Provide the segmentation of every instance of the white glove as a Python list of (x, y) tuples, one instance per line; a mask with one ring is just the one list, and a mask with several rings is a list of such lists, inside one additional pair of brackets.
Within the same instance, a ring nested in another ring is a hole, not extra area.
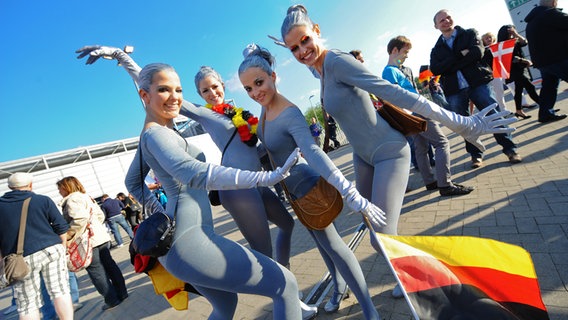
[(377, 230), (381, 227), (386, 226), (386, 214), (378, 207), (360, 195), (355, 186), (346, 179), (337, 168), (326, 180), (338, 190), (345, 199), (345, 203), (353, 210), (362, 214), (370, 222), (372, 229)]
[(481, 150), (485, 150), (479, 139), (480, 136), (485, 134), (506, 133), (513, 132), (515, 129), (506, 126), (516, 121), (516, 118), (503, 118), (510, 113), (506, 111), (495, 112), (489, 115), (487, 114), (496, 109), (498, 105), (496, 103), (485, 108), (474, 115), (469, 117), (460, 115), (442, 108), (434, 103), (421, 96), (415, 104), (409, 109), (425, 117), (438, 121), (463, 137), (468, 141), (473, 144)]
[(271, 186), (279, 182), (289, 176), (289, 171), (297, 162), (300, 157), (300, 149), (296, 148), (290, 155), (284, 165), (272, 171), (249, 171), (215, 165), (210, 165), (209, 167), (206, 185), (206, 190), (222, 190), (245, 189), (250, 189), (259, 186)]
[(86, 62), (87, 65), (93, 64), (101, 57), (109, 59), (113, 59), (117, 60), (120, 65), (126, 70), (136, 83), (138, 80), (138, 76), (141, 69), (131, 57), (121, 49), (113, 47), (95, 45), (93, 46), (85, 46), (75, 51), (77, 53), (81, 53), (76, 57), (80, 59), (88, 55), (89, 56)]

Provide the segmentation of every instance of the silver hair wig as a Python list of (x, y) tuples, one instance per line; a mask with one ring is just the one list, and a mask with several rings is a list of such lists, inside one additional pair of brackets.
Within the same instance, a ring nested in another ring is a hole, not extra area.
[(167, 64), (163, 63), (152, 63), (145, 66), (140, 72), (138, 80), (139, 87), (144, 90), (148, 92), (153, 80), (153, 76), (157, 73), (163, 71), (171, 71), (177, 73), (173, 67)]
[(239, 67), (238, 71), (239, 75), (250, 68), (255, 67), (260, 68), (268, 74), (272, 74), (274, 70), (275, 59), (270, 52), (266, 49), (259, 46), (255, 44), (249, 44), (243, 51), (244, 60)]
[(309, 17), (306, 9), (303, 5), (294, 5), (288, 8), (287, 14), (282, 24), (281, 29), (281, 35), (283, 40), (287, 34), (288, 34), (293, 27), (300, 26), (306, 26), (311, 29), (314, 25), (313, 21)]
[(207, 66), (202, 66), (196, 74), (194, 78), (195, 86), (198, 94), (201, 96), (201, 93), (199, 89), (199, 83), (204, 79), (208, 77), (212, 77), (214, 78), (222, 84), (224, 83), (222, 78), (220, 74), (215, 70), (211, 67)]

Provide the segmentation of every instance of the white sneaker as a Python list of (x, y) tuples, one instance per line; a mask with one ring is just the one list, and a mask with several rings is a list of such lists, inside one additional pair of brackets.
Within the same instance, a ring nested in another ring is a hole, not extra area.
[(404, 295), (401, 288), (399, 284), (397, 284), (394, 288), (391, 294), (393, 298), (398, 299), (403, 298), (404, 296)]
[(123, 244), (120, 244), (116, 246), (116, 248), (120, 248), (124, 246)]
[(316, 317), (318, 313), (318, 309), (317, 306), (310, 306), (306, 305), (303, 301), (300, 300), (300, 303), (302, 311), (302, 318), (303, 320), (307, 320), (312, 319)]

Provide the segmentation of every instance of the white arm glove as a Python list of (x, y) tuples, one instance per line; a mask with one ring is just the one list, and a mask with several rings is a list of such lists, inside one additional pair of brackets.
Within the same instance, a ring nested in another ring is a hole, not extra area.
[(250, 171), (220, 166), (212, 164), (209, 167), (208, 175), (206, 185), (206, 190), (223, 190), (246, 189), (250, 189), (259, 186), (271, 186), (279, 182), (289, 176), (289, 171), (297, 162), (300, 157), (300, 149), (296, 148), (290, 155), (284, 165), (272, 171)]
[(374, 230), (379, 230), (378, 228), (386, 225), (386, 214), (378, 207), (360, 195), (355, 186), (346, 179), (341, 172), (337, 168), (326, 180), (335, 187), (345, 199), (345, 203), (353, 210), (362, 214), (367, 218)]
[(138, 76), (141, 69), (131, 57), (122, 50), (118, 48), (105, 46), (93, 45), (95, 46), (85, 46), (75, 51), (80, 54), (76, 57), (80, 59), (88, 55), (89, 56), (86, 62), (87, 65), (93, 64), (101, 57), (113, 59), (117, 60), (120, 64), (129, 74), (135, 82), (138, 82)]
[(499, 133), (509, 133), (514, 131), (514, 129), (506, 126), (518, 120), (514, 118), (503, 118), (510, 113), (507, 111), (495, 112), (490, 115), (486, 115), (490, 112), (496, 109), (498, 105), (494, 104), (485, 108), (476, 114), (468, 117), (460, 115), (442, 108), (434, 103), (421, 96), (415, 104), (409, 109), (425, 117), (438, 121), (463, 137), (468, 141), (473, 144), (481, 150), (485, 150), (479, 139), (480, 135)]

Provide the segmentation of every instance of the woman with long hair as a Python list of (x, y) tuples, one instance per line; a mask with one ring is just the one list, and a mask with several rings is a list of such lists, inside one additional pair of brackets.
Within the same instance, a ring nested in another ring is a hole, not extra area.
[(104, 298), (105, 303), (102, 308), (105, 310), (113, 308), (125, 300), (128, 296), (125, 280), (120, 269), (112, 257), (110, 251), (110, 237), (104, 224), (105, 220), (105, 216), (102, 210), (99, 206), (87, 193), (83, 185), (76, 177), (68, 176), (56, 182), (60, 194), (63, 198), (60, 204), (62, 208), (64, 218), (69, 223), (70, 227), (67, 233), (69, 243), (86, 232), (88, 222), (90, 221), (93, 234), (91, 241), (93, 248), (93, 256), (91, 264), (86, 269), (88, 274), (96, 289)]

